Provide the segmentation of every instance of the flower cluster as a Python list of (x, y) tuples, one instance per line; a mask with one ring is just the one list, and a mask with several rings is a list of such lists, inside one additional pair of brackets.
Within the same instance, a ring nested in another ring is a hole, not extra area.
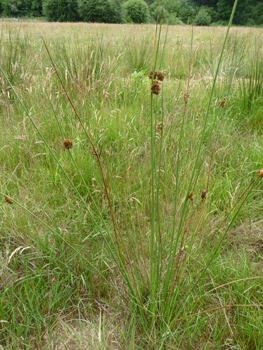
[(263, 178), (263, 168), (257, 171), (259, 177)]
[(156, 131), (158, 131), (158, 132), (162, 130), (163, 130), (164, 125), (163, 122), (158, 122), (156, 126)]
[(157, 72), (158, 71), (153, 72), (153, 67), (149, 75), (149, 79), (152, 79), (154, 75), (154, 80), (152, 85), (151, 88), (151, 92), (154, 94), (159, 95), (161, 91), (161, 81), (163, 81), (165, 76), (163, 71)]
[(161, 82), (157, 80), (154, 80), (152, 86), (151, 85), (151, 90), (152, 94), (159, 95), (161, 91)]
[(66, 139), (63, 144), (64, 144), (65, 149), (72, 149), (73, 147), (73, 143), (70, 139)]
[(5, 196), (5, 202), (7, 202), (9, 204), (13, 204), (13, 199), (10, 197)]

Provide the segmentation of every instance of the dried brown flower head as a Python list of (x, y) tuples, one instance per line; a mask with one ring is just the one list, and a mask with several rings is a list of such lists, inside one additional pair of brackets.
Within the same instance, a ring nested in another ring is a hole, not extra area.
[(201, 197), (201, 199), (205, 199), (206, 198), (207, 192), (206, 190), (202, 190)]
[(163, 81), (164, 79), (164, 72), (160, 71), (157, 75), (157, 77), (159, 81)]
[(158, 122), (156, 127), (156, 131), (158, 131), (158, 132), (162, 130), (163, 130), (164, 125), (163, 122)]
[(161, 86), (160, 88), (161, 82), (157, 81), (159, 80), (154, 80), (152, 86), (151, 85), (151, 90), (152, 94), (154, 94), (159, 95), (161, 91)]
[[(153, 69), (152, 67), (150, 74), (149, 75), (149, 79), (152, 79), (153, 75)], [(158, 73), (156, 72), (158, 71), (155, 71), (154, 77), (155, 79)]]
[(13, 204), (13, 199), (10, 197), (5, 196), (5, 202), (7, 202), (9, 204)]
[(219, 101), (219, 106), (223, 108), (224, 107), (225, 107), (226, 102), (224, 98), (222, 101)]
[(193, 197), (194, 193), (195, 192), (191, 191), (188, 196), (187, 198), (191, 200), (192, 201), (193, 201)]
[(184, 94), (184, 99), (187, 104), (188, 99), (191, 98), (190, 94), (188, 92)]
[(112, 156), (111, 155), (109, 151), (106, 151), (106, 153), (108, 156)]
[(63, 144), (64, 144), (65, 149), (72, 149), (73, 147), (73, 142), (69, 139), (65, 139)]
[(263, 178), (263, 168), (257, 171), (259, 177)]

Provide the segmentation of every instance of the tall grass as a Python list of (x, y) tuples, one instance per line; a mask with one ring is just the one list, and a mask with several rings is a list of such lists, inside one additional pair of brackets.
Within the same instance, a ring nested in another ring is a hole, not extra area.
[[(40, 70), (34, 86), (38, 94), (19, 92), (10, 79), (12, 72), (1, 69), (2, 75), (22, 107), (17, 106), (15, 100), (8, 100), (6, 82), (1, 94), (5, 100), (4, 111), (10, 111), (6, 118), (7, 130), (13, 130), (12, 145), (6, 138), (7, 147), (3, 146), (6, 160), (12, 147), (12, 156), (5, 164), (1, 194), (7, 197), (14, 197), (12, 207), (5, 205), (2, 210), (4, 220), (2, 240), (7, 242), (1, 270), (4, 277), (2, 281), (1, 342), (7, 348), (52, 348), (60, 341), (54, 328), (58, 323), (78, 337), (81, 345), (89, 342), (84, 335), (73, 329), (73, 324), (66, 326), (71, 314), (81, 322), (88, 319), (95, 325), (96, 340), (89, 343), (90, 348), (113, 348), (117, 342), (121, 348), (165, 349), (170, 347), (193, 348), (199, 343), (201, 348), (219, 348), (226, 338), (231, 339), (231, 346), (261, 348), (260, 318), (262, 314), (259, 297), (262, 286), (259, 275), (254, 276), (248, 288), (248, 266), (242, 255), (240, 271), (233, 272), (228, 235), (236, 233), (238, 213), (242, 213), (242, 224), (246, 225), (253, 207), (253, 225), (257, 226), (261, 203), (254, 198), (262, 180), (255, 171), (261, 167), (257, 150), (250, 150), (251, 163), (246, 163), (238, 146), (233, 157), (235, 121), (226, 118), (231, 114), (230, 97), (225, 95), (235, 78), (216, 85), (217, 78), (230, 64), (223, 65), (223, 58), (233, 60), (225, 47), (237, 0), (233, 11), (211, 82), (204, 74), (198, 84), (204, 84), (208, 89), (200, 92), (194, 87), (193, 77), (200, 64), (197, 57), (200, 47), (193, 48), (193, 35), (187, 55), (187, 62), (183, 59), (185, 81), (176, 83), (177, 74), (165, 70), (174, 60), (174, 53), (168, 61), (161, 40), (169, 42), (169, 34), (160, 27), (156, 35), (156, 46), (152, 40), (153, 71), (165, 71), (165, 78), (161, 86), (161, 95), (150, 95), (150, 85), (143, 84), (141, 93), (133, 95), (130, 77), (132, 70), (151, 68), (152, 60), (135, 59), (126, 53), (125, 58), (119, 52), (112, 60), (109, 42), (91, 43), (86, 51), (79, 44), (74, 51), (63, 41), (56, 48), (45, 39), (46, 47), (51, 56), (39, 61)], [(113, 343), (106, 336), (107, 321), (102, 322), (102, 313), (110, 313), (113, 308), (116, 321)], [(67, 139), (73, 139), (73, 149), (65, 149), (62, 142)], [(224, 250), (229, 251), (227, 268), (220, 253)], [(221, 100), (226, 99), (224, 107), (213, 99), (215, 92)], [(244, 326), (246, 317), (250, 319), (254, 331)], [(234, 46), (230, 51), (235, 50), (241, 61), (244, 53)], [(236, 323), (244, 330), (239, 334), (235, 332)], [(15, 113), (21, 117), (21, 122), (14, 123)], [(9, 246), (20, 248), (10, 255)], [(44, 86), (37, 80), (44, 77)], [(30, 186), (30, 179), (34, 179), (34, 186)], [(225, 283), (229, 288), (225, 293)]]

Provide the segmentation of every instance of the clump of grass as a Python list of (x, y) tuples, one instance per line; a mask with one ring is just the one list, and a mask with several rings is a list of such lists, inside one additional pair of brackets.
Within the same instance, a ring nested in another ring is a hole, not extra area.
[[(15, 161), (28, 162), (22, 168), (29, 179), (36, 166), (40, 170), (35, 176), (43, 184), (37, 197), (29, 196), (25, 181), (19, 181), (24, 172), (11, 166), (12, 175), (5, 179), (1, 193), (14, 198), (12, 207), (3, 207), (3, 215), (6, 221), (3, 238), (9, 238), (11, 247), (19, 242), (16, 232), (24, 230), (24, 248), (31, 247), (29, 251), (23, 249), (8, 268), (4, 268), (3, 303), (1, 333), (3, 345), (10, 347), (15, 338), (17, 347), (37, 348), (47, 343), (45, 335), (51, 337), (54, 325), (64, 318), (86, 320), (92, 312), (101, 314), (113, 306), (120, 314), (121, 320), (115, 319), (116, 335), (120, 344), (129, 348), (195, 347), (200, 343), (202, 348), (208, 347), (212, 338), (214, 348), (229, 338), (234, 347), (261, 346), (259, 328), (254, 342), (247, 328), (239, 335), (234, 334), (236, 323), (241, 328), (246, 316), (258, 328), (259, 322), (252, 320), (262, 315), (256, 291), (262, 287), (258, 280), (248, 287), (248, 269), (245, 261), (241, 270), (234, 271), (230, 263), (226, 265), (220, 249), (229, 249), (228, 260), (243, 259), (228, 248), (226, 240), (232, 228), (237, 229), (237, 216), (240, 211), (249, 211), (251, 206), (250, 194), (262, 185), (260, 170), (257, 177), (255, 169), (261, 169), (256, 152), (250, 165), (253, 177), (245, 175), (241, 177), (239, 167), (248, 167), (247, 163), (233, 165), (232, 142), (228, 151), (225, 141), (230, 142), (232, 135), (227, 139), (225, 133), (231, 123), (223, 118), (230, 102), (222, 106), (212, 100), (224, 51), (223, 46), (212, 86), (208, 98), (189, 90), (194, 88), (191, 75), (195, 68), (193, 47), (189, 53), (187, 80), (179, 96), (175, 98), (171, 75), (161, 73), (166, 68), (161, 46), (162, 30), (157, 35), (152, 72), (158, 71), (162, 85), (152, 76), (149, 83), (147, 100), (124, 103), (125, 112), (118, 108), (129, 95), (129, 91), (123, 91), (123, 77), (112, 78), (113, 89), (107, 103), (96, 103), (96, 97), (91, 95), (89, 104), (97, 107), (86, 115), (84, 95), (74, 91), (63, 79), (64, 68), (51, 63), (60, 80), (60, 85), (55, 85), (55, 78), (48, 79), (50, 91), (58, 93), (56, 99), (44, 94), (55, 122), (49, 126), (47, 120), (31, 113), (12, 87), (23, 108), (18, 131), (26, 132), (21, 144), (13, 145)], [(105, 331), (90, 345), (96, 347), (109, 346), (105, 324), (100, 315), (98, 332)], [(158, 94), (152, 93), (148, 103), (152, 84), (158, 85)], [(194, 103), (203, 103), (207, 109), (197, 110)], [(79, 69), (76, 63), (73, 74), (78, 77)], [(29, 131), (28, 121), (33, 124), (35, 131)], [(29, 155), (21, 154), (21, 147), (28, 150)], [(228, 200), (230, 196), (229, 215), (225, 207)], [(20, 225), (15, 221), (19, 213), (22, 219)], [(127, 328), (122, 322), (128, 318), (130, 322)], [(226, 332), (217, 332), (226, 325)], [(227, 126), (221, 131), (220, 127), (224, 122)], [(32, 323), (37, 323), (37, 329), (32, 329)], [(237, 157), (243, 158), (236, 147)], [(38, 204), (41, 195), (46, 199)], [(117, 99), (120, 92), (125, 99)], [(129, 326), (133, 333), (128, 338)], [(246, 315), (240, 314), (241, 306)], [(232, 169), (228, 174), (224, 168)]]

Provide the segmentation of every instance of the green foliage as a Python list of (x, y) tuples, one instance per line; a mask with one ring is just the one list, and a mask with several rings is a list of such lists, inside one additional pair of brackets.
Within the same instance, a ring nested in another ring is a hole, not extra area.
[(194, 21), (194, 24), (198, 26), (209, 26), (211, 22), (211, 17), (207, 12), (205, 8), (201, 8), (197, 14)]
[(42, 0), (33, 0), (32, 2), (31, 11), (31, 15), (37, 17), (41, 17), (42, 15), (43, 10), (42, 5)]
[(169, 24), (172, 25), (184, 25), (184, 24), (176, 15), (176, 13), (171, 13), (173, 14), (170, 14), (168, 21)]
[(25, 16), (30, 15), (31, 12), (32, 0), (8, 0), (3, 4), (4, 6), (4, 15), (11, 17), (16, 16)]
[(158, 17), (158, 19), (159, 24), (162, 18), (163, 23), (167, 23), (169, 20), (170, 15), (168, 11), (162, 6), (158, 7), (157, 7), (154, 12), (153, 11), (152, 17), (155, 21), (156, 22)]
[(183, 21), (185, 23), (192, 23), (194, 18), (195, 12), (195, 10), (190, 1), (186, 0), (178, 0), (174, 1), (170, 0), (167, 0), (167, 2), (166, 6), (165, 6), (170, 13), (175, 13), (178, 15), (179, 19)]
[(163, 15), (163, 22), (165, 23), (168, 21), (169, 17), (169, 13), (165, 7), (164, 5), (165, 1), (161, 1), (161, 6), (159, 6), (159, 1), (157, 0), (149, 6), (149, 11), (150, 15), (156, 23), (158, 15), (159, 12), (159, 21), (160, 23), (161, 12)]
[(128, 15), (126, 16), (125, 17), (125, 21), (124, 19), (125, 23), (129, 23), (132, 24), (133, 22), (130, 16)]
[(124, 21), (124, 9), (122, 0), (109, 0), (110, 4), (109, 21), (109, 23), (123, 23)]
[(107, 22), (109, 10), (110, 10), (110, 5), (108, 0), (79, 0), (78, 3), (79, 9), (79, 13), (82, 18), (85, 22)]
[(82, 19), (87, 22), (110, 23), (119, 23), (123, 22), (123, 6), (121, 0), (79, 0), (78, 3), (79, 9), (79, 13)]
[(214, 9), (216, 8), (210, 7), (204, 7), (207, 13), (211, 18), (212, 23), (213, 22), (216, 22), (218, 19), (218, 15), (216, 10)]
[(194, 0), (194, 3), (198, 6), (202, 6), (215, 7), (218, 1), (219, 0)]
[(132, 87), (132, 91), (135, 95), (136, 97), (141, 90), (143, 86), (143, 85), (148, 84), (148, 77), (146, 71), (147, 70), (138, 71), (137, 73), (136, 69), (131, 75), (132, 81), (133, 79)]
[(128, 16), (130, 16), (131, 20), (135, 23), (139, 23), (138, 24), (142, 23), (146, 23), (148, 20), (149, 15), (148, 6), (145, 1), (141, 0), (128, 0), (124, 5), (124, 7)]
[(250, 7), (250, 11), (249, 11), (251, 14), (249, 19), (254, 22), (254, 24), (258, 25), (262, 25), (263, 23), (263, 2), (259, 2), (255, 5)]
[(46, 16), (48, 21), (69, 22), (79, 21), (80, 17), (77, 10), (78, 6), (77, 5), (77, 0), (44, 0), (43, 3), (43, 12), (45, 16)]
[[(165, 7), (168, 11), (170, 13), (175, 13), (179, 14), (181, 10), (181, 9), (185, 4), (186, 3), (182, 4), (184, 3), (180, 0), (174, 0), (176, 1), (170, 0), (164, 0), (163, 2)], [(157, 1), (156, 1), (157, 3), (159, 2)]]
[[(194, 19), (201, 23), (208, 23), (208, 17), (204, 15), (204, 11), (200, 12), (200, 8), (204, 7), (212, 22), (217, 24), (226, 25), (230, 16), (234, 0), (127, 0), (42, 0), (0, 0), (0, 15), (8, 17), (13, 17), (30, 16), (39, 17), (44, 14), (49, 21), (78, 21), (83, 20), (89, 22), (122, 23), (155, 23), (159, 5), (163, 6), (163, 22), (172, 24), (187, 23), (193, 23)], [(233, 23), (238, 25), (259, 26), (263, 24), (263, 0), (239, 0), (234, 18)], [(150, 14), (149, 16), (147, 9), (148, 4)]]
[[(241, 25), (243, 25), (247, 22), (248, 16), (248, 1), (246, 0), (240, 0), (238, 3), (233, 21), (233, 23)], [(217, 7), (219, 20), (227, 21), (229, 18), (231, 14), (233, 5), (234, 4), (234, 0), (219, 0), (217, 4)]]
[(164, 22), (166, 23), (177, 24), (192, 22), (195, 12), (195, 11), (191, 3), (187, 0), (161, 0), (159, 3), (159, 0), (155, 0), (149, 7), (149, 11), (152, 18), (156, 20), (157, 18), (158, 8), (160, 4), (163, 9), (163, 14)]
[(0, 0), (0, 15), (1, 13), (5, 16), (12, 17), (31, 16), (35, 16), (39, 17), (42, 16), (42, 0)]

